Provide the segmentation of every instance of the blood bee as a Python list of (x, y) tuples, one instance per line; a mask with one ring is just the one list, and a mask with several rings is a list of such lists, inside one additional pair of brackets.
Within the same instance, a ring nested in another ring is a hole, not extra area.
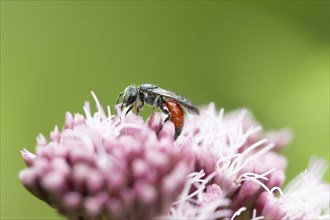
[(184, 122), (184, 112), (182, 108), (183, 106), (190, 114), (199, 114), (199, 109), (194, 105), (186, 98), (174, 92), (163, 89), (153, 84), (140, 84), (139, 86), (133, 85), (126, 87), (124, 91), (119, 94), (116, 103), (118, 104), (121, 97), (123, 97), (121, 108), (128, 107), (126, 114), (132, 110), (137, 114), (139, 114), (140, 110), (144, 105), (144, 103), (152, 106), (154, 111), (155, 108), (160, 108), (164, 114), (168, 115), (164, 122), (164, 123), (169, 120), (175, 125), (175, 139), (181, 134)]

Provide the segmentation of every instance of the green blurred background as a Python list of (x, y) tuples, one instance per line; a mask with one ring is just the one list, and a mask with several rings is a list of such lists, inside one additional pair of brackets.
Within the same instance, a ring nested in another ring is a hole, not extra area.
[(290, 179), (304, 169), (311, 155), (317, 155), (329, 160), (329, 1), (208, 1), (126, 2), (88, 1), (1, 1), (1, 219), (60, 219), (55, 211), (34, 197), (22, 187), (18, 180), (18, 171), (25, 167), (18, 151), (24, 147), (34, 152), (35, 138), (40, 132), (48, 135), (56, 124), (63, 125), (65, 111), (81, 112), (84, 100), (92, 100), (90, 91), (94, 90), (103, 105), (114, 104), (117, 94), (131, 83), (151, 82), (184, 95), (200, 106), (214, 101), (218, 108), (224, 107), (227, 111), (242, 107), (249, 108), (266, 129), (292, 128), (294, 135), (293, 143), (282, 152), (290, 158), (286, 176)]

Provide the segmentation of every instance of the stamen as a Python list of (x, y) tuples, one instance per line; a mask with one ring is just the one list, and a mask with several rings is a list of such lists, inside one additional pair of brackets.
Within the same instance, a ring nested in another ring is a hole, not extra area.
[(105, 118), (105, 114), (103, 109), (97, 97), (93, 91), (91, 91), (91, 94), (95, 102), (97, 107), (97, 111), (99, 112), (100, 116), (100, 117)]
[(266, 217), (262, 216), (257, 217), (256, 214), (256, 209), (253, 209), (252, 219), (250, 220), (257, 220), (266, 219), (264, 218)]
[(246, 207), (242, 207), (236, 211), (231, 218), (231, 220), (233, 220), (243, 212), (247, 210), (247, 208)]
[(280, 188), (276, 186), (277, 187), (273, 187), (270, 191), (270, 193), (275, 194), (276, 189), (278, 191), (280, 195), (279, 198), (283, 197), (284, 195), (284, 194), (281, 188)]
[[(249, 162), (254, 160), (261, 156), (272, 149), (274, 146), (274, 144), (270, 144), (260, 150), (256, 152), (252, 155), (246, 158), (245, 157), (244, 163), (232, 171), (233, 174), (238, 172), (249, 163)], [(236, 160), (240, 162), (247, 153), (245, 150), (242, 154), (242, 156), (236, 159)], [(254, 148), (258, 147), (258, 145), (255, 145)], [(261, 141), (259, 142), (263, 144), (265, 142), (261, 142)], [(232, 167), (234, 166), (229, 166)]]

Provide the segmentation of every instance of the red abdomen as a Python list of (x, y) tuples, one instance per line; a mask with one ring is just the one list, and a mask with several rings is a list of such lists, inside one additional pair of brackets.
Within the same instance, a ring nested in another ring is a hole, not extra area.
[(171, 115), (170, 120), (175, 126), (175, 134), (176, 138), (180, 135), (184, 124), (184, 112), (180, 104), (176, 101), (172, 99), (166, 99), (164, 103)]

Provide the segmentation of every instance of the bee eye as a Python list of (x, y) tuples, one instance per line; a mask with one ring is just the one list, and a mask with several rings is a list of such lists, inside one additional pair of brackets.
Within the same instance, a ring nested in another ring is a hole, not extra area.
[(137, 100), (138, 96), (138, 90), (136, 86), (131, 86), (127, 87), (125, 91), (124, 100), (123, 100), (126, 105), (127, 106), (133, 103)]
[(126, 101), (127, 105), (129, 105), (133, 103), (137, 100), (137, 94), (131, 94), (128, 96), (127, 103)]

